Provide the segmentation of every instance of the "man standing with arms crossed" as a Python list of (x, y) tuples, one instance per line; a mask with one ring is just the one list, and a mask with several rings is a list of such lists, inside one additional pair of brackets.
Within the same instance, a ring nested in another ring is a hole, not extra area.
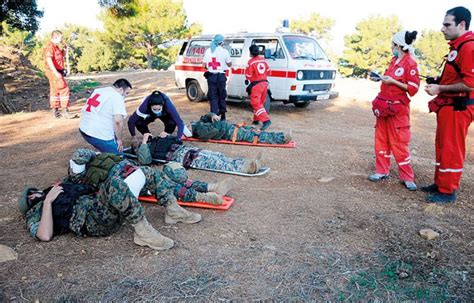
[(451, 203), (456, 201), (456, 191), (459, 187), (466, 153), (466, 140), (469, 127), (474, 118), (474, 34), (469, 29), (471, 14), (469, 10), (464, 7), (455, 7), (446, 12), (441, 31), (450, 45), (450, 50), (443, 71), (436, 84), (428, 84), (425, 89), (428, 94), (436, 97), (428, 103), (430, 112), (437, 112), (437, 124), (435, 144), (436, 158), (436, 165), (434, 179), (434, 184), (422, 187), (422, 191), (430, 193), (426, 200), (431, 203)]
[(81, 134), (86, 141), (101, 152), (105, 152), (117, 154), (121, 154), (123, 150), (123, 131), (124, 121), (127, 115), (124, 100), (128, 94), (132, 87), (129, 81), (125, 79), (120, 79), (115, 81), (112, 87), (108, 87), (95, 89), (82, 109), (80, 125), (79, 129)]
[(63, 116), (66, 118), (71, 118), (68, 111), (70, 95), (70, 90), (64, 78), (65, 74), (65, 53), (67, 46), (61, 49), (61, 44), (63, 36), (62, 31), (54, 30), (51, 35), (51, 40), (46, 45), (44, 49), (45, 65), (45, 73), (49, 81), (50, 87), (50, 107), (52, 108), (54, 117), (59, 118), (61, 117), (61, 113), (59, 112), (59, 108), (63, 108)]

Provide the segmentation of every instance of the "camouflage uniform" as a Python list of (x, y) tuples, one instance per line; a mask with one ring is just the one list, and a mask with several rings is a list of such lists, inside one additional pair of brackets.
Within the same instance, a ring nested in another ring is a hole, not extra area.
[[(193, 202), (197, 201), (196, 196), (198, 192), (208, 193), (208, 183), (199, 181), (193, 181), (189, 178), (189, 174), (183, 166), (176, 162), (182, 162), (182, 157), (180, 161), (176, 161), (174, 156), (173, 158), (173, 162), (165, 164), (161, 172), (156, 168), (156, 172), (161, 174), (162, 177), (168, 182), (169, 186), (173, 188), (173, 192), (176, 198), (178, 198), (184, 202)], [(140, 147), (137, 153), (139, 162), (143, 165), (149, 165), (152, 161), (152, 157), (148, 145), (144, 144), (140, 146)]]
[[(107, 236), (117, 231), (124, 222), (135, 224), (141, 221), (144, 216), (144, 208), (130, 190), (123, 177), (124, 168), (128, 165), (137, 166), (134, 162), (124, 159), (111, 168), (107, 179), (99, 184), (97, 195), (82, 195), (76, 202), (73, 207), (72, 215), (69, 221), (69, 229), (78, 235)], [(140, 194), (146, 194), (149, 190), (157, 199), (159, 205), (165, 206), (175, 200), (178, 193), (183, 196), (183, 201), (196, 201), (196, 192), (207, 192), (208, 183), (200, 182), (186, 183), (188, 176), (186, 170), (180, 166), (167, 164), (163, 171), (144, 166), (139, 166), (145, 176), (146, 182)], [(43, 202), (39, 202), (26, 213), (27, 227), (31, 235), (35, 238), (38, 229), (43, 207)], [(96, 156), (96, 152), (84, 149), (78, 149), (73, 155), (72, 160), (78, 165), (87, 164)], [(70, 171), (65, 182), (84, 183), (85, 171), (76, 175)]]
[[(229, 171), (242, 172), (247, 160), (243, 158), (231, 158), (226, 156), (222, 153), (208, 150), (199, 150), (198, 156), (192, 161), (191, 167), (198, 169), (210, 169), (224, 171)], [(188, 146), (183, 144), (178, 147), (172, 155), (170, 160), (182, 164), (186, 154), (190, 151), (197, 150), (197, 148)], [(152, 163), (152, 157), (148, 145), (142, 144), (137, 152), (138, 160), (140, 164), (148, 165)]]
[[(206, 115), (201, 117), (199, 121), (192, 123), (192, 127), (193, 137), (203, 140), (232, 140), (234, 130), (238, 125), (224, 121), (220, 121), (212, 122), (210, 113)], [(252, 143), (254, 141), (254, 137), (258, 137), (258, 143), (275, 144), (284, 144), (286, 139), (283, 132), (271, 132), (261, 131), (255, 128), (248, 126), (242, 126), (238, 128), (236, 141), (243, 142), (248, 142)]]

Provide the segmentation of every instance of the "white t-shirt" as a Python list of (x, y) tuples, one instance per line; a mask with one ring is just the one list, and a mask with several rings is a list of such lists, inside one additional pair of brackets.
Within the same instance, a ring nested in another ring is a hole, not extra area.
[(81, 131), (90, 136), (102, 140), (111, 140), (115, 139), (113, 115), (121, 115), (125, 118), (127, 114), (124, 101), (124, 97), (120, 94), (112, 87), (106, 87), (104, 88), (95, 89), (82, 109), (81, 118), (79, 127)]
[(230, 68), (226, 64), (231, 62), (231, 58), (228, 50), (227, 50), (220, 46), (217, 46), (214, 52), (215, 53), (211, 53), (211, 48), (208, 48), (205, 52), (203, 62), (206, 63), (209, 72), (214, 73), (226, 73), (224, 72)]

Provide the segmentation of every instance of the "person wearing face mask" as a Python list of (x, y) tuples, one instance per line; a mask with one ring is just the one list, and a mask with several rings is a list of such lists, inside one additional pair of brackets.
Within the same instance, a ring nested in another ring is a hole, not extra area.
[(111, 87), (99, 88), (94, 90), (86, 102), (82, 109), (79, 130), (84, 139), (90, 144), (100, 151), (116, 154), (121, 154), (123, 150), (123, 131), (124, 121), (127, 115), (124, 101), (132, 87), (129, 81), (125, 79), (118, 79)]
[(230, 54), (228, 50), (222, 47), (224, 41), (224, 37), (218, 33), (214, 37), (209, 48), (205, 52), (203, 60), (203, 67), (208, 71), (203, 75), (206, 77), (208, 85), (208, 96), (210, 100), (210, 111), (214, 113), (218, 119), (225, 120), (226, 118), (226, 97), (227, 99), (226, 83), (227, 79), (226, 74), (232, 64)]
[[(56, 118), (62, 118), (60, 117), (71, 118), (69, 111), (70, 90), (64, 78), (66, 74), (65, 69), (65, 53), (67, 46), (63, 46), (62, 43), (63, 33), (57, 30), (53, 30), (51, 37), (51, 40), (46, 44), (44, 49), (45, 67), (45, 74), (49, 80), (50, 88), (50, 106), (53, 112), (53, 116)], [(60, 108), (64, 109), (62, 115), (59, 110)]]
[(130, 117), (128, 121), (128, 128), (132, 138), (132, 145), (136, 147), (140, 142), (135, 130), (137, 130), (142, 134), (151, 133), (148, 127), (148, 125), (158, 119), (164, 123), (164, 131), (160, 133), (159, 137), (164, 138), (172, 134), (177, 129), (177, 138), (181, 138), (186, 129), (184, 123), (174, 105), (168, 96), (159, 91), (153, 91), (150, 95), (145, 98), (134, 113)]
[(442, 26), (441, 31), (449, 42), (450, 50), (446, 60), (442, 74), (438, 79), (437, 83), (428, 84), (424, 89), (428, 94), (436, 97), (429, 102), (429, 110), (436, 113), (437, 119), (437, 124), (435, 141), (436, 165), (433, 184), (421, 187), (421, 190), (428, 193), (427, 202), (432, 203), (452, 203), (456, 201), (456, 191), (460, 186), (460, 181), (466, 155), (466, 139), (471, 122), (474, 121), (474, 34), (469, 29), (471, 18), (471, 12), (466, 7), (456, 7), (447, 11)]
[(411, 155), (410, 157), (409, 145), (411, 136), (410, 129), (410, 101), (409, 96), (413, 96), (418, 92), (420, 79), (417, 64), (414, 58), (414, 49), (412, 45), (417, 35), (416, 31), (411, 32), (403, 30), (395, 34), (392, 39), (392, 49), (393, 57), (387, 69), (382, 77), (374, 80), (382, 80), (381, 88), (379, 93), (372, 103), (374, 115), (376, 116), (375, 135), (376, 172), (368, 177), (369, 180), (375, 182), (388, 178), (390, 169), (390, 159), (392, 154), (398, 166), (399, 178), (408, 190), (413, 191), (417, 189), (414, 179), (414, 173), (410, 163)]

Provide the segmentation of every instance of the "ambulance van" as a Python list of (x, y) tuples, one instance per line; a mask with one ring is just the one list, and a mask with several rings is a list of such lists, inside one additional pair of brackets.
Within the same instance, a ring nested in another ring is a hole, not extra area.
[[(265, 108), (269, 111), (271, 102), (293, 103), (296, 107), (305, 108), (313, 101), (325, 100), (337, 97), (338, 93), (333, 91), (335, 84), (336, 70), (316, 40), (308, 36), (290, 33), (239, 33), (225, 36), (224, 47), (229, 50), (232, 61), (232, 65), (227, 75), (227, 100), (241, 102), (249, 100), (245, 83), (245, 67), (250, 58), (249, 47), (253, 44), (258, 45), (262, 56), (264, 56), (271, 70), (269, 80), (269, 91)], [(181, 48), (175, 64), (175, 84), (180, 88), (186, 89), (186, 93), (189, 100), (195, 102), (205, 99), (208, 89), (207, 82), (203, 75), (205, 71), (202, 64), (205, 51), (210, 45), (213, 36), (202, 35), (184, 42)]]

